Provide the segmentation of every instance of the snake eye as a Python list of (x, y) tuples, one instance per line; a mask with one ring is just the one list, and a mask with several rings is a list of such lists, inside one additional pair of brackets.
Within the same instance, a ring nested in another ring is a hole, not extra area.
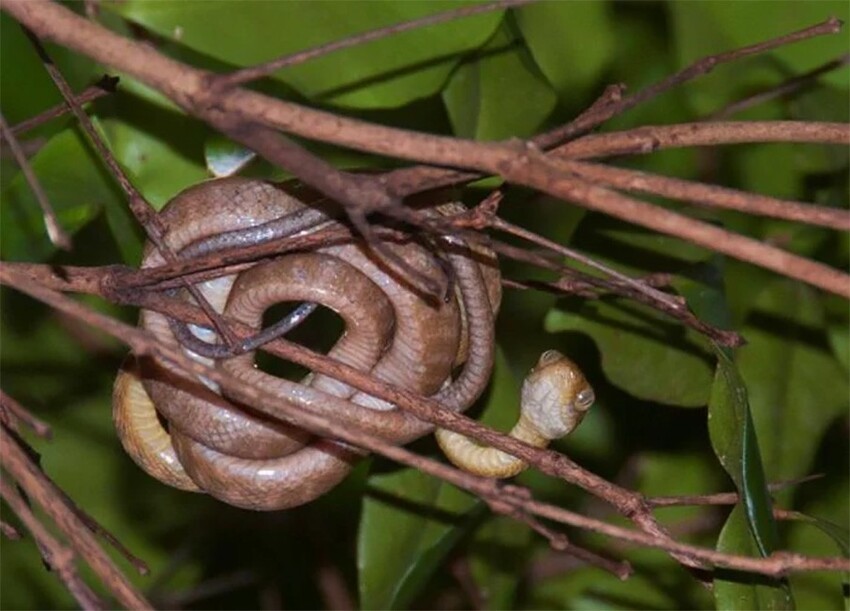
[(556, 350), (547, 350), (540, 356), (538, 364), (544, 366), (554, 362), (563, 358), (560, 352)]
[(576, 397), (575, 403), (576, 407), (582, 410), (586, 410), (594, 403), (595, 399), (595, 395), (592, 389), (587, 389), (580, 391)]

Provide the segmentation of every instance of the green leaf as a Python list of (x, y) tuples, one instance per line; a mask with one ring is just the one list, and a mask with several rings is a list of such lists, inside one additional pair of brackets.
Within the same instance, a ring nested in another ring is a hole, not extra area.
[(523, 565), (527, 558), (532, 537), (530, 529), (513, 519), (501, 516), (494, 516), (477, 531), (470, 547), (469, 554), (472, 576), (484, 603), (483, 608), (496, 610), (514, 608), (517, 591), (523, 576), (515, 567)]
[[(824, 432), (834, 420), (849, 411), (850, 381), (839, 363), (829, 351), (824, 332), (824, 314), (821, 299), (815, 291), (800, 283), (784, 280), (773, 280), (761, 292), (743, 330), (749, 344), (740, 349), (737, 361), (742, 376), (747, 380), (752, 416), (757, 426), (759, 441), (766, 470), (772, 481), (787, 480), (807, 474)], [(778, 493), (780, 499), (790, 499), (791, 491)]]
[(132, 96), (121, 108), (121, 115), (103, 120), (103, 130), (111, 149), (128, 174), (131, 181), (151, 206), (158, 210), (180, 191), (208, 177), (204, 163), (204, 143), (209, 133), (204, 124), (173, 111)]
[(800, 512), (788, 512), (786, 515), (788, 519), (804, 522), (812, 525), (824, 533), (832, 539), (845, 557), (850, 556), (850, 533), (847, 528), (823, 519), (814, 516), (810, 516)]
[[(367, 495), (364, 499), (358, 538), (357, 559), (361, 609), (393, 609), (406, 608), (421, 590), (459, 539), (472, 528), (482, 514), (484, 507), (476, 498), (450, 485), (414, 469), (402, 469), (392, 473), (372, 476), (369, 481)], [(506, 429), (512, 426), (518, 416), (518, 389), (503, 356), (499, 350), (491, 388), (482, 420), (489, 425)]]
[[(121, 200), (117, 191), (98, 159), (76, 130), (68, 128), (50, 139), (30, 160), (31, 166), (44, 190), (61, 226), (72, 235), (96, 217), (101, 209), (109, 205), (118, 205)], [(0, 206), (0, 231), (3, 259), (10, 260), (43, 261), (53, 254), (56, 250), (47, 237), (41, 209), (23, 175), (19, 173), (9, 182), (4, 184)]]
[[(0, 70), (3, 86), (0, 90), (0, 107), (7, 122), (11, 125), (32, 117), (63, 101), (62, 97), (46, 71), (33, 45), (24, 34), (19, 24), (5, 12), (0, 17)], [(44, 42), (46, 50), (73, 90), (79, 91), (96, 79), (96, 66), (88, 57), (51, 43)], [(68, 117), (64, 119), (55, 119), (46, 126), (29, 132), (23, 137), (30, 138), (35, 134), (41, 136), (54, 133), (68, 122)]]
[(427, 582), (444, 557), (467, 529), (471, 528), (475, 517), (469, 510), (479, 506), (473, 497), (414, 469), (403, 469), (393, 473), (372, 477), (364, 500), (358, 542), (358, 563), (361, 609), (395, 609), (406, 608)]
[(556, 104), (556, 96), (549, 85), (537, 74), (525, 48), (516, 45), (514, 40), (503, 26), (483, 50), (479, 58), (462, 64), (453, 74), (443, 93), (443, 99), (456, 136), (480, 140), (494, 140), (529, 136), (543, 123)]
[(256, 157), (255, 152), (232, 141), (218, 134), (214, 134), (208, 138), (204, 146), (204, 155), (207, 169), (214, 177), (226, 177), (236, 174)]
[[(252, 65), (360, 33), (458, 7), (460, 3), (443, 1), (394, 3), (363, 1), (354, 4), (343, 2), (270, 2), (258, 1), (209, 3), (193, 0), (171, 3), (134, 0), (128, 2), (109, 2), (108, 6), (126, 18), (187, 47), (237, 67)], [(484, 14), (391, 36), (331, 54), (279, 71), (275, 77), (309, 98), (341, 106), (364, 108), (397, 107), (438, 92), (455, 66), (460, 55), (480, 47), (494, 32), (503, 16), (501, 11)]]
[(573, 301), (563, 302), (546, 316), (545, 327), (548, 332), (579, 331), (592, 337), (600, 351), (602, 370), (611, 382), (638, 398), (680, 406), (693, 407), (703, 406), (707, 403), (712, 374), (709, 354), (703, 349), (703, 343), (694, 332), (684, 330), (680, 324), (659, 316), (656, 311), (641, 305), (613, 299), (602, 299), (577, 305)]
[[(794, 609), (794, 602), (787, 584), (755, 574), (718, 569), (715, 574), (713, 591), (717, 608), (735, 610), (790, 609)], [(748, 521), (740, 505), (733, 509), (726, 522), (718, 539), (717, 550), (726, 553), (754, 556), (759, 553), (759, 549), (748, 527)]]
[(570, 2), (542, 2), (520, 8), (515, 12), (516, 22), (537, 65), (555, 89), (562, 95), (576, 96), (581, 94), (596, 83), (605, 67), (613, 57), (617, 42), (615, 34), (611, 5), (607, 2), (591, 1), (574, 1)]
[(710, 440), (721, 464), (730, 476), (739, 492), (746, 516), (761, 555), (765, 557), (777, 548), (777, 535), (775, 523), (772, 516), (772, 505), (767, 489), (763, 467), (747, 398), (747, 389), (736, 366), (732, 361), (728, 350), (716, 346), (717, 369), (714, 383), (712, 387), (708, 418)]
[[(831, 446), (828, 459), (837, 459), (843, 462), (839, 471), (829, 475), (834, 476), (806, 484), (806, 495), (802, 496), (801, 513), (804, 518), (788, 523), (788, 548), (798, 553), (815, 556), (835, 556), (837, 547), (847, 557), (848, 529), (850, 525), (850, 512), (848, 508), (850, 480), (847, 473), (847, 446), (845, 440), (841, 447)], [(850, 608), (850, 575), (846, 573), (821, 571), (793, 573), (790, 577), (799, 609), (831, 609)]]

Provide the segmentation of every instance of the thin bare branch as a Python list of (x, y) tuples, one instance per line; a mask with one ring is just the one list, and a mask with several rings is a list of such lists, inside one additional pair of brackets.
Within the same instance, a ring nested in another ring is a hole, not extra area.
[(804, 121), (727, 121), (707, 123), (696, 122), (671, 125), (650, 125), (623, 131), (589, 135), (570, 142), (553, 150), (560, 158), (579, 159), (651, 153), (661, 149), (700, 146), (712, 146), (750, 143), (791, 142), (850, 146), (850, 125), (843, 123)]
[(99, 546), (94, 537), (76, 515), (55, 493), (52, 484), (36, 465), (30, 460), (27, 454), (17, 441), (4, 427), (0, 427), (0, 445), (4, 449), (0, 454), (0, 462), (5, 470), (9, 472), (29, 498), (33, 499), (56, 524), (69, 539), (74, 549), (89, 565), (97, 575), (110, 589), (122, 605), (134, 609), (150, 608), (150, 605), (126, 578)]
[[(96, 26), (57, 5), (43, 0), (5, 2), (1, 7), (44, 36), (120, 68), (161, 91), (193, 113), (215, 108), (217, 112), (246, 116), (294, 134), (360, 150), (440, 165), (465, 168), (486, 174), (499, 174), (515, 184), (527, 186), (662, 232), (678, 236), (702, 246), (772, 270), (843, 296), (850, 296), (850, 283), (846, 274), (754, 240), (670, 212), (564, 176), (544, 155), (530, 147), (499, 143), (481, 143), (429, 135), (367, 123), (303, 107), (236, 87), (212, 98), (204, 87), (207, 74), (161, 56), (155, 51)], [(818, 142), (847, 144), (850, 140), (850, 127), (841, 124), (782, 122), (703, 124), (657, 128), (670, 145), (718, 142), (721, 132), (733, 142), (771, 141)], [(609, 154), (624, 147), (657, 148), (649, 134), (634, 130), (625, 135), (605, 134), (611, 140), (593, 141), (594, 135), (569, 143), (566, 147), (580, 146), (583, 154)], [(838, 22), (828, 22), (823, 28), (838, 28)]]
[(108, 608), (82, 579), (77, 570), (74, 552), (59, 541), (39, 522), (26, 502), (15, 488), (5, 478), (0, 480), (0, 494), (31, 533), (41, 551), (44, 561), (56, 574), (83, 609), (97, 610)]
[(674, 178), (659, 176), (639, 171), (577, 161), (571, 161), (563, 166), (584, 179), (609, 185), (619, 189), (654, 194), (673, 199), (685, 201), (696, 205), (737, 210), (746, 213), (794, 221), (807, 224), (818, 225), (842, 231), (850, 231), (850, 211), (794, 201), (778, 199), (764, 195)]
[(342, 38), (315, 47), (277, 58), (268, 62), (234, 71), (227, 74), (217, 75), (210, 80), (213, 88), (226, 89), (268, 76), (281, 69), (306, 62), (310, 60), (342, 50), (409, 31), (424, 28), (442, 23), (458, 20), (480, 14), (528, 4), (536, 0), (500, 0), (493, 2), (467, 6), (438, 13)]
[(17, 401), (0, 389), (0, 405), (15, 419), (23, 423), (35, 433), (38, 437), (48, 440), (52, 438), (52, 431), (49, 425), (35, 416)]
[(736, 101), (708, 115), (704, 120), (717, 120), (727, 118), (742, 111), (762, 104), (775, 99), (788, 97), (813, 85), (817, 82), (818, 77), (844, 66), (850, 64), (850, 53), (847, 53), (812, 70), (789, 79), (779, 85)]
[[(75, 103), (80, 106), (89, 103), (107, 95), (115, 93), (119, 81), (119, 77), (104, 75), (95, 84), (88, 87), (82, 92), (74, 97)], [(33, 129), (53, 119), (63, 115), (71, 110), (69, 106), (65, 103), (61, 103), (29, 119), (23, 121), (11, 127), (12, 134), (18, 135)]]
[(57, 247), (67, 251), (71, 250), (73, 245), (70, 237), (61, 226), (51, 205), (49, 199), (16, 138), (9, 128), (4, 117), (0, 113), (0, 131), (38, 203), (42, 210), (43, 218), (47, 234), (51, 242)]
[[(163, 240), (163, 230), (155, 213), (128, 178), (110, 150), (103, 141), (88, 116), (77, 103), (69, 84), (54, 63), (36, 35), (25, 27), (24, 32), (29, 38), (42, 61), (46, 71), (53, 81), (101, 158), (121, 187), (127, 197), (132, 212), (143, 227), (149, 238), (166, 260), (174, 262), (177, 258)], [(185, 287), (197, 301), (226, 343), (234, 343), (229, 331), (221, 322), (217, 313), (208, 302), (201, 291), (194, 285), (186, 284)]]
[(665, 78), (659, 82), (611, 104), (600, 106), (595, 113), (586, 113), (582, 118), (540, 137), (536, 143), (540, 148), (547, 149), (560, 143), (569, 141), (618, 115), (700, 76), (710, 72), (719, 65), (738, 61), (746, 57), (757, 55), (776, 48), (820, 36), (838, 33), (842, 27), (842, 22), (833, 16), (825, 21), (789, 34), (780, 36), (749, 46), (702, 58), (678, 72)]
[[(692, 562), (708, 562), (718, 566), (778, 576), (799, 570), (850, 570), (850, 561), (843, 558), (812, 557), (784, 552), (775, 553), (765, 559), (737, 556), (672, 541), (646, 513), (637, 514), (638, 507), (634, 506), (626, 513), (648, 532), (640, 532), (612, 525), (534, 500), (525, 490), (516, 494), (517, 487), (501, 487), (492, 480), (475, 476), (393, 445), (359, 430), (358, 426), (336, 427), (314, 410), (315, 406), (307, 404), (299, 408), (281, 400), (263, 388), (244, 385), (228, 374), (192, 360), (180, 351), (159, 344), (146, 332), (110, 318), (60, 294), (37, 285), (28, 284), (4, 266), (0, 266), (0, 281), (101, 329), (130, 344), (138, 354), (154, 354), (186, 374), (205, 377), (219, 384), (236, 398), (273, 417), (292, 422), (321, 436), (333, 437), (364, 448), (447, 481), (486, 499), (498, 498), (537, 515), (561, 523), (595, 531), (634, 544), (660, 548)], [(531, 447), (513, 440), (517, 447), (506, 450), (524, 459)], [(546, 451), (557, 462), (563, 462), (566, 457)], [(503, 449), (509, 445), (508, 438), (494, 444)], [(612, 483), (602, 480), (605, 489), (616, 489)], [(452, 413), (452, 420), (460, 421), (464, 416)]]

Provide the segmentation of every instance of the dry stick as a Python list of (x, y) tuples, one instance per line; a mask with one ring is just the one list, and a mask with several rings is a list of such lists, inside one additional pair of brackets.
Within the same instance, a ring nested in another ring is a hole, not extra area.
[(47, 234), (52, 244), (67, 251), (71, 250), (73, 245), (70, 237), (64, 230), (59, 223), (45, 191), (30, 165), (17, 139), (8, 126), (4, 117), (0, 113), (0, 131), (26, 180), (42, 211)]
[[(623, 489), (583, 469), (562, 455), (532, 447), (511, 437), (489, 429), (460, 414), (443, 410), (439, 404), (404, 390), (391, 386), (319, 354), (313, 353), (295, 344), (279, 339), (266, 345), (264, 349), (275, 355), (344, 381), (359, 389), (389, 401), (411, 412), (419, 418), (467, 435), (517, 456), (549, 474), (575, 484), (607, 500), (649, 533), (662, 539), (667, 535), (643, 506), (640, 495)], [(160, 312), (172, 318), (203, 325), (207, 323), (196, 306), (158, 294), (138, 291), (132, 299), (128, 297), (124, 302)], [(29, 273), (19, 275), (14, 264), (0, 263), (0, 279), (4, 278), (24, 292), (45, 291), (42, 285), (33, 282), (33, 265), (25, 266)], [(250, 337), (254, 330), (236, 321), (229, 320), (230, 325), (242, 337)], [(115, 320), (111, 326), (104, 326), (86, 320), (108, 332), (116, 324), (124, 328)], [(163, 348), (145, 344), (147, 351)], [(24, 286), (14, 283), (15, 278), (21, 279)], [(686, 564), (693, 563), (687, 558), (679, 558)], [(282, 416), (276, 412), (269, 415), (278, 418)], [(56, 306), (57, 301), (45, 300), (50, 304)], [(131, 344), (138, 352), (142, 350), (135, 344)], [(326, 431), (325, 435), (340, 436)], [(264, 405), (254, 405), (262, 411)]]
[(79, 519), (77, 515), (62, 502), (57, 500), (53, 487), (47, 478), (31, 460), (5, 428), (0, 427), (0, 445), (4, 449), (0, 454), (0, 463), (12, 476), (29, 497), (35, 501), (66, 535), (72, 543), (74, 548), (86, 561), (95, 573), (110, 589), (122, 605), (131, 609), (147, 609), (152, 607), (116, 567), (98, 544), (94, 536)]
[[(663, 293), (654, 288), (646, 289), (652, 285), (643, 279), (634, 279), (611, 270), (614, 280), (604, 280), (566, 268), (557, 269), (551, 266), (552, 271), (568, 272), (569, 280), (563, 277), (554, 283), (536, 282), (528, 284), (551, 292), (560, 293), (574, 289), (573, 283), (577, 282), (585, 286), (590, 286), (630, 298), (660, 310), (675, 319), (725, 346), (736, 347), (743, 345), (745, 341), (740, 334), (708, 324), (701, 320), (688, 309), (684, 298)], [(593, 259), (579, 253), (580, 257), (574, 257), (574, 251), (496, 217), (491, 225), (495, 228), (507, 232), (540, 245), (552, 251), (581, 260), (593, 261)], [(511, 246), (500, 243), (493, 249), (516, 259), (522, 258)], [(669, 283), (669, 275), (664, 275), (660, 278), (653, 278), (653, 281), (663, 280), (665, 285)], [(655, 292), (665, 296), (664, 300), (654, 298)], [(597, 298), (599, 294), (591, 294), (590, 297)], [(607, 266), (599, 266), (607, 270)], [(621, 278), (628, 279), (626, 283)]]
[(75, 553), (60, 542), (39, 522), (26, 502), (19, 493), (4, 477), (0, 482), (0, 494), (31, 533), (41, 551), (44, 561), (56, 574), (65, 585), (71, 595), (83, 609), (104, 609), (108, 608), (81, 578), (75, 565)]
[(833, 16), (825, 21), (807, 28), (745, 47), (702, 58), (678, 72), (659, 82), (609, 105), (601, 106), (595, 113), (588, 113), (579, 121), (572, 122), (563, 128), (554, 130), (534, 141), (537, 146), (546, 149), (576, 137), (603, 123), (609, 119), (701, 75), (707, 74), (720, 64), (734, 62), (749, 56), (757, 55), (776, 48), (819, 36), (839, 33), (843, 23)]
[(775, 99), (788, 96), (816, 83), (818, 77), (850, 63), (850, 53), (847, 53), (820, 66), (806, 73), (793, 77), (774, 87), (731, 103), (707, 116), (705, 120), (715, 120), (729, 117), (737, 113)]
[(699, 146), (711, 146), (759, 142), (764, 143), (814, 143), (850, 146), (850, 125), (843, 123), (804, 121), (723, 121), (708, 123), (697, 122), (672, 125), (650, 125), (622, 131), (588, 135), (563, 145), (552, 151), (560, 157), (570, 159), (581, 159), (622, 155), (645, 154), (663, 149)]
[(28, 410), (13, 398), (0, 389), (0, 406), (8, 410), (9, 414), (26, 425), (29, 428), (40, 438), (48, 440), (52, 438), (52, 431), (49, 425), (36, 417)]
[(4, 521), (0, 520), (0, 532), (3, 536), (12, 541), (16, 541), (21, 539), (22, 537), (21, 533), (11, 525)]
[[(497, 499), (553, 521), (593, 531), (634, 544), (658, 548), (688, 558), (728, 568), (777, 576), (798, 570), (850, 570), (850, 560), (836, 557), (808, 557), (800, 554), (777, 552), (766, 558), (754, 558), (723, 553), (673, 541), (668, 538), (616, 526), (529, 498), (527, 492), (514, 486), (503, 487), (493, 480), (476, 476), (422, 456), (363, 432), (357, 427), (346, 427), (338, 430), (323, 416), (313, 412), (308, 406), (301, 410), (262, 388), (242, 384), (231, 375), (192, 360), (180, 351), (161, 345), (147, 332), (108, 317), (50, 289), (29, 283), (5, 266), (0, 266), (0, 281), (53, 307), (90, 324), (129, 344), (137, 354), (150, 354), (169, 363), (186, 375), (207, 378), (219, 384), (238, 400), (247, 403), (273, 417), (292, 422), (321, 436), (335, 438), (383, 455), (395, 461), (444, 480), (485, 499)], [(512, 447), (508, 452), (526, 454), (525, 445), (517, 441), (518, 452)], [(566, 458), (551, 452), (553, 459), (552, 464)], [(616, 488), (612, 483), (603, 480), (606, 486)], [(510, 445), (505, 441), (501, 446), (506, 448)]]
[[(104, 75), (95, 84), (88, 87), (81, 93), (74, 96), (75, 103), (80, 106), (91, 102), (109, 94), (115, 93), (119, 81), (119, 77)], [(70, 110), (69, 106), (63, 103), (61, 103), (29, 119), (23, 121), (11, 127), (12, 133), (16, 135), (26, 132), (66, 113)]]
[[(703, 57), (676, 73), (627, 97), (621, 96), (627, 87), (623, 84), (609, 85), (596, 101), (576, 118), (564, 125), (532, 138), (531, 143), (544, 150), (560, 145), (588, 132), (606, 121), (672, 89), (709, 72), (719, 65), (736, 61), (749, 56), (763, 53), (772, 49), (818, 36), (834, 34), (841, 29), (842, 23), (833, 17), (821, 23), (795, 32), (746, 47), (710, 56)], [(401, 193), (415, 192), (420, 188), (435, 188), (477, 179), (479, 175), (425, 166), (417, 166), (394, 171), (387, 182)]]
[(723, 187), (669, 177), (663, 177), (639, 171), (570, 160), (562, 166), (586, 180), (603, 183), (619, 189), (659, 195), (667, 198), (685, 201), (696, 205), (737, 210), (745, 213), (783, 219), (850, 232), (850, 211), (794, 201), (784, 200)]
[(632, 574), (633, 570), (630, 563), (626, 561), (613, 561), (590, 550), (572, 543), (566, 535), (547, 526), (526, 512), (507, 505), (503, 507), (497, 502), (488, 502), (488, 504), (495, 513), (499, 513), (523, 523), (546, 539), (553, 550), (570, 555), (590, 565), (601, 569), (612, 574), (625, 582)]
[[(739, 499), (739, 495), (735, 492), (719, 493), (701, 495), (691, 495), (647, 497), (647, 503), (654, 508), (660, 508), (690, 505), (724, 505), (737, 503)], [(790, 480), (772, 483), (768, 484), (768, 491), (773, 492), (778, 491), (793, 486), (819, 479), (823, 476), (820, 473)]]
[(442, 12), (357, 34), (308, 49), (280, 57), (264, 63), (234, 71), (227, 74), (217, 75), (211, 78), (211, 86), (215, 88), (226, 89), (268, 76), (283, 68), (303, 63), (321, 56), (405, 32), (484, 13), (531, 3), (535, 0), (501, 0), (494, 2), (469, 6)]
[[(493, 512), (508, 517), (525, 524), (532, 530), (546, 539), (552, 549), (571, 555), (616, 576), (623, 581), (633, 573), (630, 563), (623, 561), (613, 561), (587, 549), (571, 543), (566, 535), (549, 527), (530, 514), (498, 499), (484, 499), (487, 504)], [(524, 493), (525, 489), (515, 487), (515, 493), (518, 497)], [(529, 499), (531, 495), (526, 495)]]
[(517, 167), (504, 166), (502, 175), (527, 175), (526, 184), (536, 183), (546, 192), (631, 223), (635, 223), (762, 267), (850, 299), (850, 276), (838, 270), (750, 238), (717, 227), (618, 193), (578, 178), (571, 179), (550, 171), (547, 165), (552, 164), (558, 168), (558, 160), (548, 158), (539, 153), (528, 156), (534, 159), (520, 162)]
[[(93, 126), (88, 116), (76, 102), (71, 88), (48, 54), (38, 38), (32, 31), (24, 27), (24, 31), (32, 43), (46, 70), (101, 158), (121, 187), (127, 197), (132, 212), (145, 231), (148, 237), (167, 261), (177, 261), (176, 256), (164, 241), (164, 232), (157, 216), (128, 178)], [(221, 324), (220, 317), (208, 302), (196, 285), (186, 284), (185, 287), (201, 306), (226, 344), (232, 344), (232, 337), (228, 329)]]
[(654, 301), (665, 304), (668, 310), (677, 311), (685, 311), (686, 307), (681, 298), (657, 290), (642, 284), (640, 280), (632, 278), (577, 251), (541, 237), (531, 232), (495, 216), (490, 224), (493, 228), (524, 239), (554, 252), (570, 258), (602, 272), (628, 286), (651, 297)]
[[(133, 555), (115, 536), (81, 508), (60, 488), (48, 478), (49, 483), (54, 487), (56, 496), (66, 504), (86, 525), (92, 532), (100, 536), (123, 556), (143, 575), (148, 574), (149, 570), (145, 562)], [(5, 416), (8, 415), (24, 423), (43, 439), (49, 439), (53, 436), (49, 425), (37, 419), (23, 406), (0, 389), (0, 420), (17, 433), (14, 422), (9, 422)], [(33, 281), (41, 282), (34, 277)], [(55, 267), (47, 265), (45, 268)]]
[[(600, 206), (597, 198), (605, 191), (595, 191), (592, 203), (573, 196), (586, 189), (579, 183), (566, 188), (561, 175), (546, 163), (532, 171), (522, 159), (529, 157), (516, 146), (473, 142), (446, 137), (429, 135), (371, 124), (277, 100), (252, 91), (234, 88), (212, 98), (204, 87), (208, 74), (164, 57), (154, 50), (110, 32), (47, 0), (7, 1), (0, 7), (41, 35), (125, 71), (165, 94), (191, 112), (197, 113), (199, 108), (215, 108), (220, 112), (249, 117), (298, 135), (360, 150), (440, 165), (456, 166), (482, 173), (501, 174), (508, 180), (577, 202), (610, 209), (612, 205)], [(666, 233), (686, 229), (681, 237), (721, 253), (736, 257), (841, 295), (850, 294), (848, 277), (829, 268), (775, 248), (690, 219), (678, 220), (667, 211), (644, 203), (638, 211), (630, 203), (631, 218), (625, 219)], [(735, 142), (778, 138), (778, 130), (785, 132), (781, 138), (788, 141), (847, 142), (847, 127), (839, 124), (814, 124), (790, 122), (729, 125), (727, 130)], [(825, 31), (834, 32), (840, 26), (836, 19), (806, 31), (806, 37)], [(800, 33), (781, 39), (786, 42), (804, 37)], [(561, 189), (546, 189), (552, 182), (560, 182)], [(760, 46), (764, 49), (780, 43), (774, 41)], [(611, 149), (600, 146), (595, 155)], [(692, 125), (694, 133), (701, 128)]]
[(446, 289), (443, 283), (422, 273), (377, 239), (366, 219), (366, 213), (372, 210), (380, 210), (387, 215), (400, 206), (401, 201), (390, 197), (379, 184), (365, 176), (342, 172), (282, 135), (268, 128), (214, 112), (203, 112), (201, 116), (222, 133), (252, 149), (272, 163), (287, 170), (331, 199), (341, 204), (355, 228), (361, 234), (377, 257), (390, 269), (409, 281), (416, 288), (437, 299), (441, 299)]

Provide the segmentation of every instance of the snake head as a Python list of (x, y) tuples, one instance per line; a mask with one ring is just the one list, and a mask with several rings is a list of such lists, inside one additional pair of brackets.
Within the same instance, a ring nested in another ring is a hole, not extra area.
[(549, 439), (555, 439), (570, 433), (581, 421), (595, 399), (593, 390), (576, 364), (556, 350), (548, 350), (542, 354), (537, 363), (525, 379), (522, 388), (522, 415), (543, 436)]

